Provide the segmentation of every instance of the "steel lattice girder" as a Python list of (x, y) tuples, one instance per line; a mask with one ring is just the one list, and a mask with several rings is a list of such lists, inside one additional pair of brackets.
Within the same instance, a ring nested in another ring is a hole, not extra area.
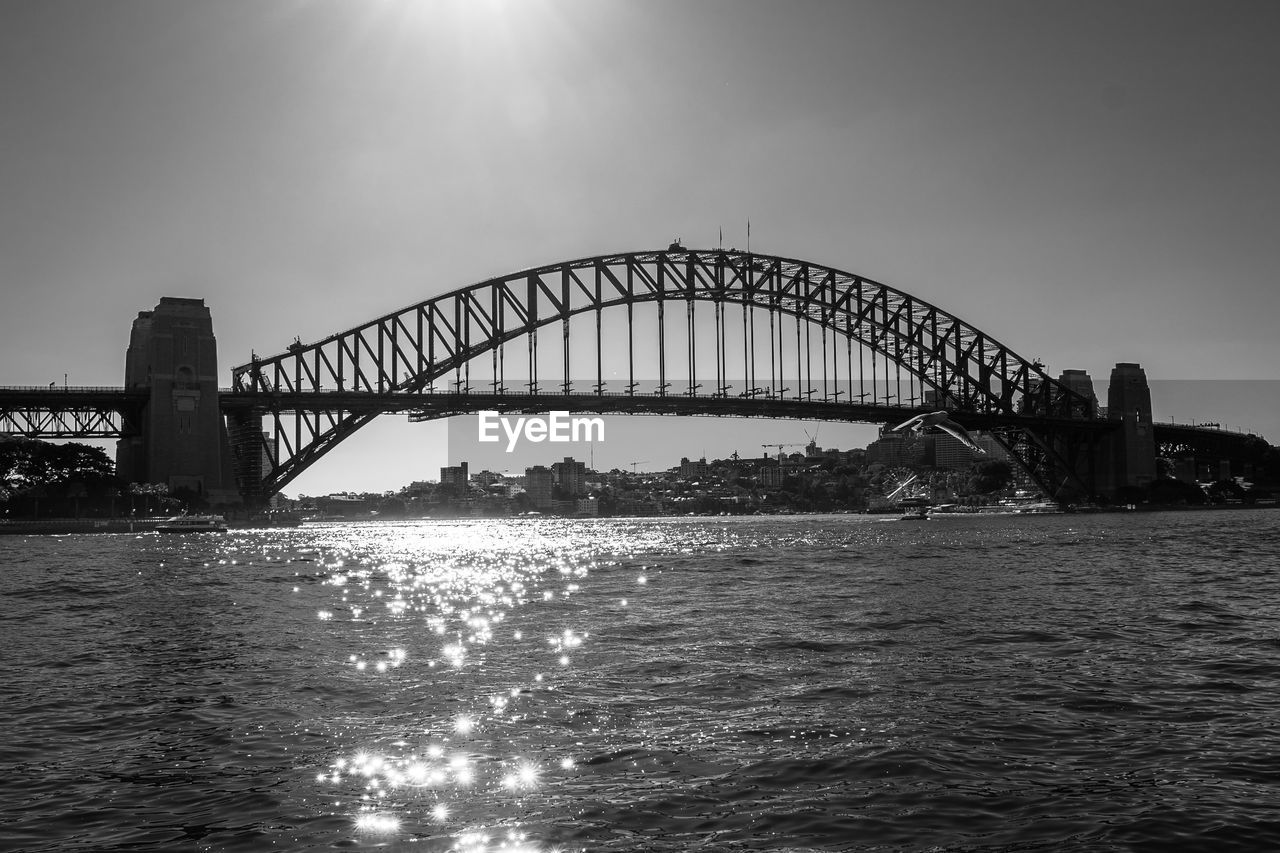
[[(270, 397), (335, 389), (380, 395), (394, 392), (423, 393), (437, 380), (476, 357), (553, 323), (563, 323), (567, 376), (569, 319), (580, 314), (650, 302), (707, 301), (725, 305), (744, 305), (814, 323), (886, 357), (935, 390), (941, 407), (982, 416), (1022, 415), (1083, 420), (1092, 416), (1092, 403), (1049, 377), (1043, 370), (964, 321), (906, 293), (862, 277), (806, 261), (733, 251), (673, 249), (591, 257), (520, 271), (441, 295), (308, 345), (296, 344), (281, 353), (233, 369), (234, 392), (261, 398), (256, 408), (267, 408)], [(280, 486), (374, 416), (340, 411), (314, 411), (282, 431), (287, 445), (266, 483)]]
[(117, 438), (136, 433), (136, 426), (131, 425), (121, 412), (111, 409), (15, 409), (5, 408), (0, 410), (0, 433), (12, 433), (34, 438)]
[(0, 388), (0, 433), (18, 434), (34, 438), (116, 438), (140, 434), (141, 412), (148, 398), (148, 393), (114, 388)]

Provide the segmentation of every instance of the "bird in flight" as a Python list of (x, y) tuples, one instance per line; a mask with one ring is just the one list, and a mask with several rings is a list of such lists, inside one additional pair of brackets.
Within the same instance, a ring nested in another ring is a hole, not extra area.
[(976, 443), (964, 427), (950, 419), (948, 411), (938, 411), (916, 416), (893, 428), (892, 432), (900, 432), (905, 430), (916, 431), (922, 431), (931, 427), (941, 430), (951, 435), (973, 451), (979, 453), (988, 452)]

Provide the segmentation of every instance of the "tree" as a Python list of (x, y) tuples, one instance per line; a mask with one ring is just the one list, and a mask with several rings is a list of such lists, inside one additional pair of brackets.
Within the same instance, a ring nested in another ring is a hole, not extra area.
[(155, 483), (130, 483), (126, 490), (131, 496), (131, 504), (132, 510), (136, 515), (136, 498), (141, 497), (143, 501), (143, 512), (145, 516), (153, 512), (153, 505), (163, 505), (168, 498), (169, 490), (167, 484)]
[(1135, 505), (1147, 502), (1148, 494), (1147, 490), (1139, 486), (1124, 485), (1117, 488), (1114, 497), (1115, 503), (1122, 505)]
[(990, 494), (1005, 489), (1011, 484), (1013, 477), (1012, 468), (1008, 462), (1004, 460), (993, 459), (976, 461), (970, 468), (967, 483), (968, 491), (973, 494)]
[(0, 501), (7, 503), (9, 508), (39, 514), (43, 502), (45, 515), (73, 508), (77, 516), (83, 500), (105, 501), (115, 484), (114, 464), (102, 449), (74, 442), (56, 444), (21, 437), (0, 440)]
[(1152, 483), (1149, 490), (1149, 498), (1152, 503), (1161, 504), (1176, 504), (1201, 505), (1205, 503), (1206, 499), (1204, 492), (1199, 486), (1174, 479), (1159, 479)]
[(1236, 500), (1242, 500), (1246, 494), (1244, 488), (1233, 479), (1220, 479), (1211, 484), (1208, 488), (1208, 496), (1215, 503), (1223, 503), (1229, 499)]
[(384, 499), (378, 506), (378, 515), (385, 517), (394, 517), (398, 518), (403, 517), (407, 514), (407, 508), (404, 500), (398, 497), (393, 496)]

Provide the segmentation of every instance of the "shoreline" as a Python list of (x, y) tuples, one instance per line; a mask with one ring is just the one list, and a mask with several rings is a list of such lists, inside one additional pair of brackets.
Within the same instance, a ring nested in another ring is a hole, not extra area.
[[(842, 515), (894, 515), (895, 511), (876, 513), (845, 510), (827, 510), (783, 513), (747, 514), (707, 514), (581, 517), (549, 515), (527, 516), (436, 516), (394, 517), (386, 516), (319, 519), (305, 523), (301, 527), (335, 523), (408, 522), (431, 521), (453, 522), (471, 520), (538, 520), (542, 519), (585, 520), (603, 520), (717, 518), (757, 518), (761, 519)], [(164, 518), (118, 519), (58, 519), (0, 520), (0, 536), (13, 535), (119, 534), (154, 532)], [(1094, 514), (1117, 514), (1206, 511), (1273, 510), (1280, 509), (1280, 505), (1268, 504), (1143, 505), (1131, 507), (1101, 507), (1080, 511), (1067, 510), (1050, 513), (957, 511), (935, 514), (939, 516), (962, 518), (987, 515), (1012, 516)], [(230, 529), (271, 529), (270, 525), (230, 522)]]

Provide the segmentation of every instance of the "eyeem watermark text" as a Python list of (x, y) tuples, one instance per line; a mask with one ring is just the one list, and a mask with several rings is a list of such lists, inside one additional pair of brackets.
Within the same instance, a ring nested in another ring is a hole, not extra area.
[(504, 433), (507, 440), (506, 452), (512, 453), (521, 439), (534, 443), (547, 442), (604, 441), (604, 419), (599, 417), (570, 417), (568, 412), (561, 411), (551, 412), (548, 416), (514, 417), (503, 416), (494, 411), (478, 412), (478, 440), (483, 443), (500, 442)]

